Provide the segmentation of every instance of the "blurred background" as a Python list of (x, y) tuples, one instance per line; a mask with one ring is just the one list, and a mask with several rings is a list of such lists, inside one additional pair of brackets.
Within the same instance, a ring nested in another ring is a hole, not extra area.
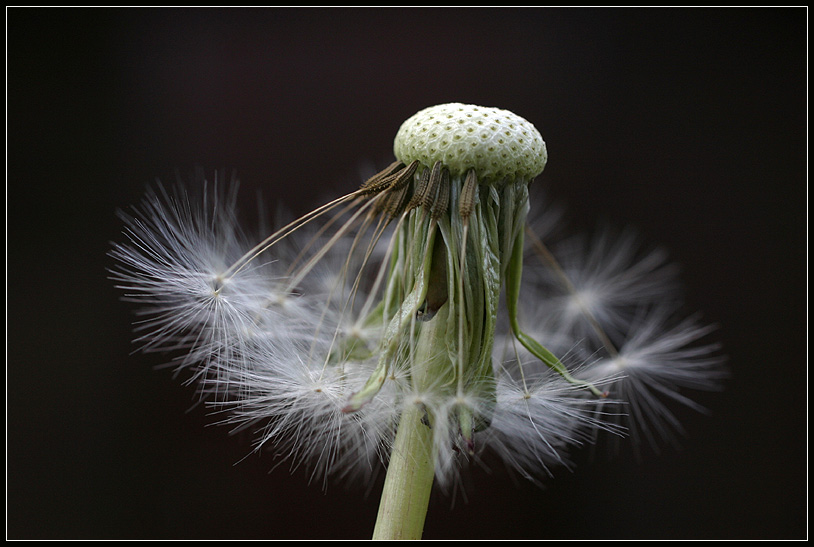
[(599, 448), (575, 453), (575, 471), (560, 470), (544, 489), (512, 481), (501, 469), (472, 471), (465, 497), (432, 497), (424, 538), (517, 539), (799, 539), (807, 537), (807, 9), (7, 9), (7, 537), (11, 539), (368, 539), (378, 508), (378, 487), (309, 484), (307, 472), (275, 466), (272, 457), (249, 456), (251, 438), (227, 435), (168, 370), (155, 370), (162, 356), (131, 354), (133, 310), (107, 278), (109, 242), (123, 240), (115, 210), (137, 203), (153, 180), (173, 181), (198, 167), (227, 176), (236, 170), (250, 211), (259, 191), (272, 209), (278, 201), (303, 214), (319, 199), (355, 188), (365, 175), (392, 162), (392, 140), (401, 122), (423, 107), (446, 102), (464, 102), (510, 109), (534, 123), (546, 141), (551, 159), (538, 183), (568, 208), (570, 227), (590, 231), (599, 221), (637, 228), (646, 241), (662, 244), (682, 267), (689, 305), (718, 327), (733, 372), (724, 392), (696, 396), (710, 413), (676, 409), (687, 433), (680, 446), (645, 451), (638, 462), (629, 448), (612, 457)]

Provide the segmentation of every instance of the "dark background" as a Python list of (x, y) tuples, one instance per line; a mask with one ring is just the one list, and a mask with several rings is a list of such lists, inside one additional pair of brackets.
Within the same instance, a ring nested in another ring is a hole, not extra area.
[(682, 447), (646, 452), (639, 463), (625, 450), (617, 457), (579, 452), (574, 473), (561, 469), (545, 490), (512, 482), (501, 472), (473, 472), (467, 502), (434, 496), (426, 523), (425, 538), (807, 538), (807, 9), (9, 9), (7, 13), (7, 325), (7, 537), (12, 538), (368, 538), (379, 500), (359, 489), (309, 484), (304, 471), (273, 470), (270, 457), (248, 457), (251, 439), (231, 436), (201, 409), (189, 410), (194, 396), (165, 370), (155, 371), (160, 356), (130, 355), (133, 311), (107, 278), (109, 241), (122, 240), (115, 210), (136, 203), (156, 176), (168, 181), (197, 167), (237, 171), (250, 202), (259, 189), (272, 205), (279, 199), (301, 214), (319, 197), (353, 189), (369, 170), (392, 161), (392, 139), (402, 120), (428, 105), (456, 101), (508, 108), (536, 124), (547, 143), (551, 160), (539, 181), (568, 207), (573, 228), (591, 228), (598, 220), (637, 227), (646, 240), (663, 244), (683, 267), (689, 305), (718, 325), (733, 375), (724, 392), (697, 396), (710, 415), (678, 409), (687, 431)]

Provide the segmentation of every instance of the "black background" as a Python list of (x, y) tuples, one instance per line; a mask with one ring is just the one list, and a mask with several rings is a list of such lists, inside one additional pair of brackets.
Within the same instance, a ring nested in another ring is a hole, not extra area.
[(305, 471), (273, 470), (270, 457), (249, 457), (250, 438), (231, 437), (201, 409), (189, 410), (194, 396), (166, 371), (155, 371), (160, 356), (130, 355), (132, 310), (107, 278), (109, 241), (121, 240), (115, 209), (135, 204), (155, 177), (168, 181), (197, 167), (238, 172), (249, 204), (259, 189), (271, 205), (280, 200), (300, 214), (322, 197), (353, 189), (369, 170), (392, 161), (392, 139), (402, 121), (425, 106), (456, 101), (510, 109), (534, 123), (546, 140), (551, 159), (539, 182), (568, 207), (573, 228), (591, 228), (599, 220), (636, 227), (648, 241), (662, 243), (683, 267), (689, 304), (717, 325), (734, 374), (724, 392), (697, 396), (711, 414), (677, 410), (688, 434), (680, 447), (645, 453), (639, 463), (625, 449), (618, 457), (578, 452), (574, 473), (562, 469), (545, 489), (511, 482), (503, 472), (473, 472), (467, 500), (432, 497), (424, 538), (807, 538), (807, 9), (7, 9), (7, 14), (7, 244), (7, 534), (9, 538), (367, 538), (372, 530), (378, 499), (357, 489), (308, 483)]

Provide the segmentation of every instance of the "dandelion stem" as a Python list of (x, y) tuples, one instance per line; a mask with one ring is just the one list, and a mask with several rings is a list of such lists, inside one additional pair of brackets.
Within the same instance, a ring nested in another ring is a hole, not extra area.
[[(435, 461), (433, 449), (433, 431), (430, 426), (435, 418), (417, 401), (402, 412), (387, 472), (373, 539), (421, 539), (435, 472)], [(446, 324), (450, 311), (448, 303), (442, 306), (434, 318), (421, 324), (415, 352), (415, 358), (411, 366), (411, 376), (414, 387), (420, 394), (440, 377), (440, 371), (451, 367), (445, 343)]]
[(395, 442), (389, 464), (373, 536), (373, 540), (421, 539), (434, 477), (434, 469), (432, 449), (432, 430), (423, 423), (424, 409), (416, 404), (404, 411), (401, 417)]

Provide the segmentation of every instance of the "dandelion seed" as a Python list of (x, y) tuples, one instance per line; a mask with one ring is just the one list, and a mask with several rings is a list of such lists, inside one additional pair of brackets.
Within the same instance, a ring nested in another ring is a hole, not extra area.
[(220, 361), (230, 359), (229, 354), (244, 341), (255, 325), (255, 317), (269, 314), (264, 304), (279, 288), (279, 278), (267, 264), (257, 264), (237, 276), (227, 277), (225, 273), (229, 265), (243, 253), (247, 239), (238, 226), (236, 215), (236, 184), (225, 195), (217, 180), (214, 188), (205, 186), (200, 204), (195, 203), (182, 189), (172, 194), (162, 186), (148, 194), (132, 216), (121, 212), (129, 242), (115, 246), (111, 254), (118, 264), (112, 271), (112, 278), (125, 293), (127, 298), (142, 305), (140, 313), (144, 317), (135, 328), (140, 334), (136, 341), (144, 351), (188, 349), (179, 366), (197, 369), (191, 381), (200, 379), (219, 367)]
[(643, 309), (641, 314), (630, 323), (628, 337), (622, 341), (617, 353), (596, 361), (586, 374), (602, 376), (617, 373), (622, 376), (609, 388), (621, 399), (629, 402), (629, 416), (623, 421), (630, 431), (635, 449), (644, 440), (657, 452), (662, 439), (677, 444), (676, 434), (683, 432), (680, 423), (671, 410), (668, 403), (672, 402), (700, 411), (705, 410), (685, 394), (684, 390), (704, 391), (719, 390), (728, 374), (723, 365), (724, 359), (718, 352), (720, 344), (702, 341), (714, 330), (711, 326), (700, 324), (695, 316), (678, 320), (672, 307), (657, 306)]
[(677, 266), (669, 261), (666, 252), (659, 248), (646, 250), (635, 233), (630, 230), (617, 234), (609, 228), (601, 228), (591, 240), (580, 236), (569, 238), (559, 243), (555, 249), (549, 250), (534, 233), (529, 235), (532, 256), (546, 267), (531, 269), (532, 277), (529, 281), (538, 286), (531, 289), (549, 295), (546, 308), (551, 320), (578, 338), (588, 337), (597, 340), (601, 335), (596, 331), (599, 325), (604, 334), (613, 338), (625, 332), (640, 308), (658, 303), (662, 307), (677, 306), (682, 302)]
[(552, 467), (557, 466), (571, 467), (567, 456), (572, 449), (592, 441), (592, 431), (603, 430), (617, 436), (623, 435), (624, 429), (613, 425), (612, 419), (622, 413), (621, 409), (609, 409), (611, 403), (600, 399), (584, 397), (574, 393), (578, 388), (550, 370), (538, 370), (535, 377), (527, 377), (522, 382), (505, 374), (498, 383), (498, 409), (491, 427), (487, 432), (490, 445), (497, 454), (506, 461), (509, 468), (518, 472), (525, 478), (537, 483), (541, 476), (553, 477)]

